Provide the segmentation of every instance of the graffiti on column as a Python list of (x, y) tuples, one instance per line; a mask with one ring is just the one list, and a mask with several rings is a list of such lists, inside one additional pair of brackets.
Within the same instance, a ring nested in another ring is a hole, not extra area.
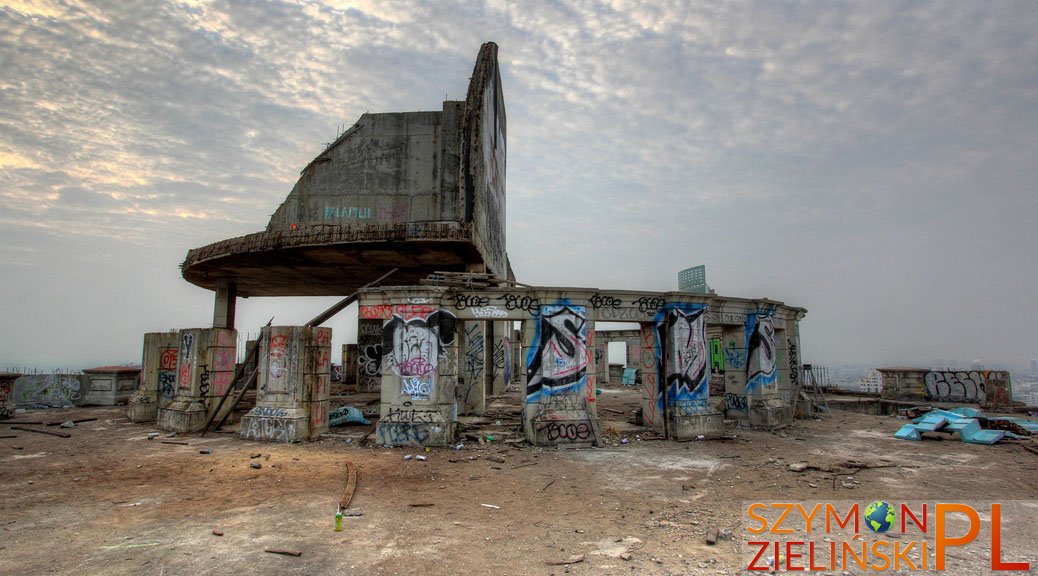
[(658, 386), (656, 348), (658, 340), (656, 328), (653, 324), (641, 324), (642, 339), (641, 344), (641, 360), (643, 397), (651, 400), (646, 403), (643, 418), (645, 425), (652, 427), (663, 413), (663, 400), (662, 387)]
[(750, 394), (760, 389), (775, 386), (777, 382), (777, 368), (775, 334), (772, 309), (748, 313), (745, 327), (747, 347), (747, 379), (745, 393)]
[(163, 349), (160, 355), (158, 377), (158, 392), (160, 397), (164, 399), (171, 399), (174, 395), (177, 378), (178, 350), (173, 348)]
[(279, 334), (271, 337), (269, 356), (269, 372), (272, 379), (279, 379), (287, 372), (288, 368), (289, 356), (287, 350), (288, 336)]
[[(692, 412), (707, 405), (709, 390), (708, 356), (705, 332), (705, 306), (691, 304), (675, 303), (667, 305), (657, 315), (656, 327), (660, 334), (656, 341), (657, 361), (666, 367), (666, 376), (667, 402), (679, 413)], [(666, 359), (660, 342), (667, 342)]]
[(537, 318), (533, 343), (527, 355), (527, 402), (540, 402), (543, 397), (564, 394), (581, 394), (587, 382), (588, 349), (586, 307), (564, 304), (541, 306)]
[(464, 388), (459, 391), (461, 399), (467, 404), (469, 400), (469, 395), (480, 390), (483, 378), (484, 366), (485, 335), (480, 322), (469, 322), (464, 325), (465, 339), (465, 349), (462, 359), (460, 373), (461, 379), (464, 383)]
[(787, 339), (787, 344), (789, 360), (789, 377), (791, 386), (795, 389), (799, 387), (799, 364), (798, 349), (795, 341), (791, 339)]
[(8, 418), (13, 416), (13, 411), (11, 406), (11, 402), (13, 385), (13, 380), (9, 380), (0, 384), (0, 418)]
[(512, 374), (512, 357), (511, 342), (509, 338), (505, 337), (496, 343), (494, 351), (494, 356), (495, 374), (503, 374), (503, 380), (506, 384), (511, 382)]
[(725, 360), (722, 339), (716, 338), (710, 340), (710, 360), (711, 372), (722, 374), (725, 372)]
[(415, 317), (407, 319), (400, 315), (395, 315), (383, 325), (383, 345), (385, 365), (401, 378), (401, 392), (415, 399), (428, 400), (435, 386), (436, 371), (441, 355), (445, 356), (449, 346), (455, 339), (455, 316), (448, 311), (440, 310), (431, 313), (425, 317)]
[(194, 338), (194, 334), (187, 333), (182, 336), (181, 347), (179, 355), (180, 364), (178, 371), (178, 380), (180, 388), (189, 389), (191, 386), (191, 359), (193, 351)]

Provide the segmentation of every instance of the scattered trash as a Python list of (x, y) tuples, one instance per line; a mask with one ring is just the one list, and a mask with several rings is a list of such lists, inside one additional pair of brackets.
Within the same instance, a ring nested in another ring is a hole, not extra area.
[(343, 525), (342, 521), (343, 517), (341, 510), (336, 512), (335, 519), (335, 531), (343, 531)]
[(273, 549), (267, 548), (263, 550), (268, 553), (298, 557), (302, 555), (301, 551), (286, 550), (278, 549)]
[(803, 472), (809, 468), (808, 463), (804, 462), (799, 462), (797, 463), (793, 463), (788, 466), (791, 471), (796, 472)]
[(180, 445), (189, 445), (189, 443), (184, 441), (173, 441), (165, 440), (160, 442), (163, 444)]
[(224, 532), (219, 530), (212, 530), (212, 534), (216, 536), (224, 536)]
[(625, 437), (621, 440), (621, 444), (625, 444), (623, 445), (629, 444), (630, 441), (629, 438)]
[(412, 454), (407, 454), (403, 456), (403, 459), (406, 461), (412, 460), (413, 456)]
[(459, 443), (454, 446), (454, 450), (460, 450), (464, 449), (465, 445), (464, 443)]
[(427, 461), (428, 459), (428, 457), (424, 455), (418, 455), (414, 458), (418, 461)]
[(250, 459), (255, 459), (260, 457), (263, 455), (260, 453), (256, 453), (251, 455), (250, 454)]
[(71, 421), (62, 422), (59, 426), (60, 428), (64, 428), (68, 429), (76, 427), (75, 426), (75, 422)]
[(352, 406), (344, 406), (329, 412), (328, 417), (329, 427), (336, 427), (348, 424), (352, 424), (371, 425), (370, 421), (365, 418), (361, 410)]
[(11, 429), (48, 435), (64, 438), (71, 438), (72, 434), (53, 432), (39, 429), (29, 428), (22, 426), (10, 426)]
[(705, 440), (705, 435), (697, 435), (696, 439), (699, 440)]
[(150, 440), (159, 436), (161, 434), (158, 432), (151, 432), (147, 434), (147, 439)]
[(495, 505), (482, 503), (480, 505), (483, 507), (494, 509), (500, 509), (500, 507)]
[(262, 467), (261, 463), (257, 462), (252, 462), (251, 464), (250, 462), (250, 467), (254, 469), (261, 469)]
[(407, 506), (411, 507), (432, 507), (435, 505), (432, 503), (412, 503)]
[(212, 450), (209, 448), (205, 448), (198, 451), (201, 454), (212, 454)]
[(485, 459), (492, 462), (499, 463), (504, 463), (507, 461), (503, 458), (502, 458), (495, 456), (487, 456)]

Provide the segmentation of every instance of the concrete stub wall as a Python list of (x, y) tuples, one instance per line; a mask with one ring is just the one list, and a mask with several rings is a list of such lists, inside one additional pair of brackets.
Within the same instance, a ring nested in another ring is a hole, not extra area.
[[(158, 426), (163, 429), (186, 433), (200, 430), (205, 424), (211, 409), (215, 410), (220, 397), (232, 383), (236, 364), (237, 330), (221, 328), (195, 328), (180, 330), (180, 344), (177, 357), (177, 383), (172, 401), (165, 407), (158, 410)], [(226, 404), (224, 410), (229, 410), (230, 406)]]
[(328, 430), (328, 419), (331, 370), (331, 329), (299, 326), (266, 326), (261, 329), (257, 381), (257, 405), (243, 417), (238, 433), (244, 439), (277, 442), (289, 442), (315, 438)]
[(14, 380), (11, 390), (11, 400), (17, 408), (32, 408), (69, 407), (81, 405), (87, 390), (85, 375), (75, 373), (53, 373), (45, 374), (21, 375)]
[(157, 419), (158, 409), (167, 407), (174, 397), (174, 391), (177, 384), (178, 352), (180, 341), (179, 331), (146, 333), (144, 338), (140, 384), (129, 400), (127, 414), (130, 420), (139, 423), (152, 422)]

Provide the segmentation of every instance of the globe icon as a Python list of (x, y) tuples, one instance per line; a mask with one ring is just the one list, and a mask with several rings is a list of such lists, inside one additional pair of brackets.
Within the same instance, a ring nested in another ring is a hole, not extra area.
[(886, 502), (882, 501), (874, 501), (865, 508), (864, 514), (865, 524), (873, 531), (877, 533), (885, 533), (893, 526), (896, 521), (896, 514), (893, 506)]

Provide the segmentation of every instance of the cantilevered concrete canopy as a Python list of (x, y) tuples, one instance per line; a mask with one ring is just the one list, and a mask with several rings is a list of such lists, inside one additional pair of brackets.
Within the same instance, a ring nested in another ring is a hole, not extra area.
[(389, 227), (382, 230), (381, 239), (363, 240), (356, 230), (340, 227), (310, 230), (265, 232), (226, 240), (190, 251), (183, 267), (184, 278), (193, 284), (216, 291), (222, 282), (234, 282), (239, 296), (332, 296), (348, 294), (395, 268), (400, 270), (386, 281), (390, 284), (416, 284), (434, 271), (464, 271), (469, 263), (481, 261), (480, 255), (469, 238), (467, 227), (443, 224), (423, 228), (421, 237), (409, 239), (407, 226)]
[(182, 266), (183, 278), (196, 285), (217, 291), (219, 308), (223, 289), (232, 307), (234, 296), (307, 296), (348, 294), (395, 268), (400, 270), (387, 281), (393, 284), (414, 284), (436, 271), (478, 271), (509, 280), (512, 276), (505, 247), (505, 176), (506, 134), (505, 111), (495, 44), (486, 42), (480, 50), (465, 101), (444, 101), (442, 111), (365, 114), (303, 169), (294, 188), (272, 216), (265, 231), (227, 240), (190, 250)]

